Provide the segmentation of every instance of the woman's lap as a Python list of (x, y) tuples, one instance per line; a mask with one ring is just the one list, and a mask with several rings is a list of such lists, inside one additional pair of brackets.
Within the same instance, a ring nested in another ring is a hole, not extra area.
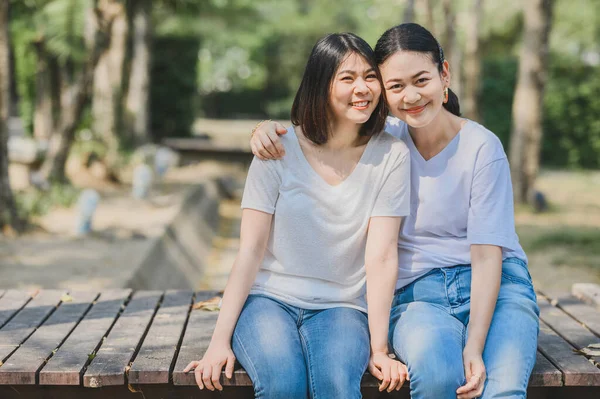
[[(470, 269), (466, 265), (444, 270), (436, 271), (413, 283), (396, 295), (391, 317), (390, 340), (397, 356), (406, 361), (411, 375), (411, 393), (413, 398), (428, 397), (418, 394), (422, 389), (421, 378), (426, 378), (430, 388), (437, 386), (446, 393), (436, 392), (436, 397), (456, 397), (455, 390), (465, 381), (462, 360), (462, 351), (466, 337), (470, 306)], [(483, 355), (488, 375), (482, 398), (491, 398), (507, 394), (514, 398), (524, 397), (529, 375), (535, 362), (538, 330), (538, 312), (535, 296), (525, 264), (517, 260), (503, 263), (502, 283)], [(437, 385), (429, 380), (439, 378), (443, 380)], [(438, 298), (432, 296), (432, 292), (438, 292)]]
[[(360, 381), (368, 363), (369, 353), (369, 335), (366, 315), (357, 310), (341, 307), (322, 310), (305, 310), (296, 308), (267, 297), (256, 295), (250, 295), (244, 307), (234, 333), (232, 346), (238, 360), (248, 373), (252, 379), (257, 397), (276, 397), (264, 394), (273, 388), (286, 397), (309, 397), (313, 398), (342, 397), (360, 397)], [(279, 381), (294, 385), (293, 392), (281, 392), (281, 388), (277, 387)]]

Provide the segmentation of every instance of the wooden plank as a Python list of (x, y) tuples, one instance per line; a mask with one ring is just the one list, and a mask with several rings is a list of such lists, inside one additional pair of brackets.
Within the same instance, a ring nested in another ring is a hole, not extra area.
[[(196, 385), (193, 372), (188, 373), (184, 373), (183, 369), (192, 361), (201, 359), (209, 345), (218, 315), (218, 312), (212, 312), (201, 310), (192, 310), (188, 322), (183, 340), (172, 376), (174, 385)], [(235, 371), (232, 379), (227, 379), (223, 371), (221, 380), (223, 385), (228, 385), (247, 386), (252, 385), (251, 380), (243, 369), (240, 368)], [(203, 291), (196, 294), (195, 302), (203, 301), (217, 295), (217, 292), (209, 292)]]
[(585, 302), (600, 309), (600, 285), (596, 284), (586, 283), (578, 283), (572, 285), (572, 294), (580, 299)]
[(543, 354), (538, 351), (536, 357), (536, 362), (529, 381), (529, 387), (540, 387), (563, 386), (563, 376), (560, 370), (555, 367)]
[[(593, 334), (582, 325), (572, 318), (561, 309), (551, 305), (548, 301), (538, 295), (538, 305), (540, 309), (540, 318), (548, 325), (559, 335), (577, 349), (581, 349), (585, 348), (589, 345), (596, 344), (600, 344), (600, 339)], [(600, 356), (589, 357), (596, 365), (600, 364)]]
[(173, 363), (188, 316), (192, 302), (193, 292), (189, 291), (167, 291), (156, 315), (140, 349), (128, 373), (128, 383), (133, 384), (146, 384), (169, 383)]
[(0, 300), (0, 329), (18, 312), (28, 303), (37, 292), (29, 292), (18, 290), (7, 290), (3, 296)]
[(140, 291), (135, 293), (133, 297), (118, 320), (85, 373), (83, 378), (84, 386), (94, 388), (113, 385), (121, 385), (125, 383), (125, 373), (150, 324), (155, 313), (156, 307), (162, 296), (162, 291)]
[(540, 320), (540, 332), (538, 340), (538, 350), (557, 367), (563, 374), (563, 381), (565, 386), (594, 386), (600, 385), (600, 370), (584, 357), (574, 351), (572, 346), (557, 334), (544, 322)]
[(39, 374), (39, 385), (80, 385), (83, 372), (89, 361), (100, 345), (103, 339), (109, 332), (125, 303), (131, 294), (131, 289), (120, 289), (103, 291), (90, 310), (53, 357), (49, 361)]
[(35, 330), (56, 308), (65, 292), (61, 290), (42, 290), (17, 314), (0, 330), (0, 365), (9, 357), (12, 352), (32, 334)]
[(600, 311), (589, 305), (583, 302), (574, 296), (562, 293), (545, 293), (547, 298), (551, 298), (551, 304), (561, 309), (586, 328), (599, 337), (600, 337)]
[(48, 358), (52, 356), (53, 351), (63, 342), (87, 311), (98, 296), (97, 292), (74, 292), (69, 295), (72, 301), (62, 302), (58, 309), (49, 317), (43, 325), (36, 330), (22, 346), (13, 353), (0, 369), (0, 384), (23, 385), (35, 385), (37, 371), (43, 366)]

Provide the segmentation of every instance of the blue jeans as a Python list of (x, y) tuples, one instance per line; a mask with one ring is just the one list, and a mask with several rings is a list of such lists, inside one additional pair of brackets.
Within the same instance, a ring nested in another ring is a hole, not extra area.
[(256, 398), (283, 399), (321, 399), (342, 398), (346, 399), (361, 398), (360, 383), (368, 364), (370, 353), (368, 324), (366, 315), (358, 310), (342, 307), (319, 310), (308, 310), (295, 307), (262, 295), (249, 295), (233, 333), (232, 348), (239, 362), (249, 375), (253, 383)]
[[(470, 311), (471, 269), (470, 265), (459, 266), (437, 269), (396, 292), (392, 306), (390, 325), (390, 341), (397, 357), (406, 364), (409, 370), (411, 394), (411, 399), (434, 398), (439, 399), (456, 398), (456, 390), (466, 382), (462, 357), (462, 351), (466, 342)], [(528, 381), (536, 359), (537, 341), (539, 326), (539, 311), (527, 265), (517, 257), (503, 260), (500, 291), (483, 353), (483, 360), (486, 367), (487, 377), (484, 390), (481, 398), (525, 398)]]

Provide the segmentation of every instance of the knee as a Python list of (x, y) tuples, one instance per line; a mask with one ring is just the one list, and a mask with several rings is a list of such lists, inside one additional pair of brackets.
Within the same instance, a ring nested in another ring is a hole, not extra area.
[(331, 398), (343, 398), (347, 399), (362, 398), (360, 387), (360, 385), (363, 373), (357, 374), (341, 368), (332, 368), (331, 371), (319, 378), (320, 382), (316, 380), (314, 388), (318, 392), (320, 397)]
[(286, 378), (282, 376), (273, 378), (264, 378), (254, 383), (255, 398), (268, 399), (286, 398), (295, 399), (306, 399), (308, 396), (308, 389), (307, 382), (301, 378), (291, 377), (293, 378)]
[(411, 393), (412, 398), (437, 398), (441, 399), (448, 398), (456, 399), (456, 391), (465, 381), (463, 368), (460, 359), (455, 362), (444, 361), (443, 359), (431, 359), (426, 357), (422, 360), (408, 365), (409, 370)]

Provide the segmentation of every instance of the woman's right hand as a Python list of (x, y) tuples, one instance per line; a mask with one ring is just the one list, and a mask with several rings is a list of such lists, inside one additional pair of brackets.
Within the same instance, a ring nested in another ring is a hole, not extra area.
[(378, 352), (373, 354), (372, 352), (368, 367), (369, 372), (381, 382), (379, 388), (380, 392), (384, 390), (391, 393), (394, 389), (399, 391), (405, 381), (410, 380), (407, 367), (402, 363), (394, 359), (390, 358), (386, 352)]
[(283, 125), (277, 122), (267, 121), (262, 123), (257, 127), (252, 136), (250, 142), (252, 153), (260, 159), (263, 160), (279, 159), (285, 155), (285, 150), (278, 136), (281, 135), (286, 134), (287, 130)]
[(227, 378), (231, 379), (233, 375), (235, 361), (236, 359), (230, 345), (213, 345), (211, 342), (202, 360), (189, 363), (183, 371), (186, 373), (193, 369), (196, 381), (200, 389), (207, 388), (213, 392), (215, 388), (222, 392), (223, 388), (220, 382), (220, 378), (222, 369), (225, 365), (225, 373)]

